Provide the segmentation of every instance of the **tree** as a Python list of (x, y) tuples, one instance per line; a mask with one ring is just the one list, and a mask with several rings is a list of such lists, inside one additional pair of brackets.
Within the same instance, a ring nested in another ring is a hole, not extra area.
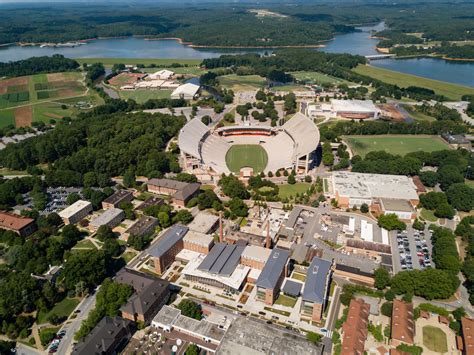
[(394, 291), (392, 290), (387, 290), (387, 291), (384, 296), (386, 300), (390, 302), (393, 301), (396, 297), (396, 295)]
[(442, 190), (445, 191), (453, 184), (460, 183), (464, 182), (464, 177), (457, 166), (453, 165), (444, 165), (438, 169), (438, 179)]
[(91, 288), (101, 283), (110, 271), (110, 258), (105, 255), (102, 251), (90, 251), (86, 252), (76, 253), (71, 255), (64, 265), (64, 269), (61, 275), (60, 280), (68, 290), (73, 290), (78, 282), (84, 282), (87, 288)]
[(441, 218), (446, 218), (451, 219), (454, 217), (455, 213), (455, 211), (452, 206), (447, 203), (443, 203), (439, 205), (438, 205), (435, 210), (434, 213), (436, 217)]
[(446, 195), (442, 192), (436, 192), (432, 191), (425, 194), (420, 195), (420, 202), (422, 206), (423, 207), (430, 210), (435, 210), (440, 204), (447, 203), (447, 199)]
[(181, 310), (182, 315), (198, 320), (202, 320), (202, 310), (201, 305), (189, 299), (183, 299), (177, 306), (177, 308)]
[(210, 116), (208, 115), (206, 115), (201, 118), (201, 122), (207, 126), (208, 125), (212, 122), (212, 120)]
[(116, 237), (114, 233), (110, 227), (105, 225), (103, 225), (99, 227), (96, 234), (97, 239), (98, 239), (102, 242), (104, 242), (109, 239), (113, 239)]
[(187, 224), (191, 222), (193, 219), (193, 217), (191, 213), (187, 210), (184, 209), (179, 211), (178, 212), (173, 218), (173, 221), (174, 223), (179, 222), (183, 224)]
[(168, 213), (164, 212), (160, 212), (159, 211), (158, 216), (159, 223), (162, 228), (166, 228), (170, 226), (171, 224), (170, 218)]
[(287, 182), (292, 185), (296, 183), (296, 180), (293, 174), (290, 174), (288, 177)]
[(424, 185), (429, 187), (433, 187), (437, 184), (438, 180), (438, 174), (435, 172), (431, 171), (427, 171), (425, 172), (421, 172), (419, 173), (419, 177), (421, 181)]
[(185, 355), (199, 355), (200, 353), (200, 348), (195, 344), (190, 344), (187, 348), (185, 352)]
[(69, 194), (66, 200), (66, 203), (69, 205), (71, 205), (79, 200), (80, 200), (80, 198), (79, 194), (75, 193), (70, 193), (72, 194)]
[(366, 203), (362, 203), (364, 204), (361, 204), (360, 209), (361, 212), (364, 213), (368, 213), (369, 211), (369, 207)]
[(389, 317), (393, 316), (392, 315), (393, 307), (393, 303), (391, 302), (386, 302), (382, 304), (381, 309), (381, 313), (386, 316)]
[(248, 207), (244, 202), (244, 201), (239, 198), (233, 198), (229, 203), (229, 208), (232, 213), (233, 214), (238, 217), (246, 217), (248, 214)]
[(417, 230), (422, 231), (425, 229), (425, 224), (416, 218), (413, 224), (413, 228)]
[(379, 268), (374, 271), (375, 284), (373, 285), (378, 289), (382, 290), (386, 288), (386, 287), (390, 285), (390, 275), (388, 271), (384, 268)]
[(474, 189), (463, 183), (457, 183), (451, 185), (446, 192), (447, 198), (452, 207), (453, 207), (459, 211), (470, 212), (474, 207)]
[(459, 321), (463, 317), (466, 315), (465, 309), (462, 307), (458, 307), (460, 308), (457, 308), (453, 311), (452, 312), (453, 317), (457, 320)]
[(319, 344), (322, 339), (322, 335), (314, 332), (309, 331), (306, 336), (307, 340), (314, 344)]
[(406, 228), (406, 224), (399, 220), (396, 214), (385, 214), (378, 217), (378, 224), (380, 227), (385, 229), (389, 231), (396, 230), (405, 230)]
[(131, 167), (127, 169), (123, 176), (123, 185), (128, 188), (132, 187), (136, 185), (136, 181), (135, 172), (133, 168)]

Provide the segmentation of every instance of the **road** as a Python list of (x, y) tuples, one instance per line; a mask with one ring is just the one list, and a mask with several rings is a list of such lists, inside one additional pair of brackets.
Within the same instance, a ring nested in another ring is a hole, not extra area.
[[(57, 354), (61, 355), (66, 354), (70, 354), (72, 351), (72, 344), (74, 340), (74, 335), (79, 329), (82, 323), (82, 321), (86, 319), (90, 311), (95, 307), (97, 290), (94, 294), (87, 297), (78, 305), (72, 314), (77, 314), (77, 317), (71, 321), (66, 321), (66, 322), (61, 329), (66, 331), (65, 335), (61, 341), (58, 347)], [(79, 309), (79, 313), (74, 313), (78, 311)]]

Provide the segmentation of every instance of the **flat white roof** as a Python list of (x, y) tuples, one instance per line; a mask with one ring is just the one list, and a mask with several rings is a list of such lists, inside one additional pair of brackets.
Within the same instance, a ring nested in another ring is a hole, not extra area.
[(77, 201), (60, 212), (59, 211), (59, 216), (62, 218), (69, 218), (78, 212), (81, 211), (86, 208), (92, 208), (92, 206), (91, 202), (83, 200), (79, 200)]
[(90, 225), (94, 227), (99, 227), (110, 222), (110, 221), (114, 219), (118, 216), (122, 214), (123, 214), (123, 210), (116, 208), (109, 208), (99, 216), (91, 221)]
[(368, 113), (379, 112), (379, 110), (374, 104), (371, 100), (337, 100), (335, 99), (331, 101), (333, 112), (347, 112)]
[(381, 198), (401, 199), (410, 200), (419, 200), (415, 185), (410, 177), (399, 175), (367, 174), (363, 173), (343, 172), (339, 171), (332, 174), (333, 190), (343, 197), (364, 199)]
[(215, 280), (231, 288), (235, 289), (239, 289), (242, 284), (245, 280), (251, 269), (249, 267), (239, 264), (235, 269), (232, 274), (228, 277), (216, 274), (212, 274), (204, 271), (198, 270), (198, 268), (206, 257), (205, 255), (200, 255), (200, 256), (192, 260), (186, 265), (182, 271), (182, 274), (197, 277), (206, 278), (210, 279)]
[(175, 89), (171, 95), (174, 96), (184, 95), (187, 96), (192, 96), (196, 95), (201, 86), (190, 83), (186, 83), (186, 84), (181, 85)]
[(257, 261), (266, 263), (271, 253), (271, 249), (269, 249), (259, 246), (252, 245), (248, 245), (244, 250), (240, 258), (244, 258)]
[(197, 232), (190, 230), (186, 235), (183, 240), (185, 242), (202, 246), (207, 247), (212, 243), (213, 239), (214, 238), (210, 235), (209, 235), (202, 233)]
[(365, 220), (361, 220), (361, 239), (365, 240), (363, 241), (373, 242), (373, 225)]
[(219, 218), (220, 217), (204, 212), (199, 212), (194, 218), (192, 222), (188, 225), (188, 228), (192, 231), (198, 232), (201, 233), (208, 233), (211, 228), (218, 222)]

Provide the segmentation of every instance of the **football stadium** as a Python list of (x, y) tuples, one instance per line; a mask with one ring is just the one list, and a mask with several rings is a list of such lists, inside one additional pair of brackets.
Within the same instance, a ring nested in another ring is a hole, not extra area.
[(301, 113), (297, 113), (281, 127), (247, 126), (226, 126), (214, 129), (209, 128), (198, 119), (192, 119), (181, 130), (178, 140), (182, 158), (182, 163), (186, 171), (193, 171), (200, 170), (212, 174), (233, 173), (237, 174), (244, 169), (251, 168), (254, 174), (262, 172), (275, 172), (281, 169), (295, 169), (298, 174), (306, 174), (312, 167), (314, 153), (319, 145), (320, 137), (319, 130), (312, 120)]

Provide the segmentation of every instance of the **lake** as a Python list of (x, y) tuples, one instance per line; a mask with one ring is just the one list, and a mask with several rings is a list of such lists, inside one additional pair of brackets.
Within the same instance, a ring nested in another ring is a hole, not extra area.
[[(90, 41), (85, 45), (72, 48), (67, 47), (57, 48), (32, 46), (28, 47), (12, 46), (0, 47), (0, 61), (3, 62), (24, 59), (34, 56), (43, 56), (58, 53), (71, 58), (163, 58), (200, 59), (217, 57), (223, 54), (239, 54), (252, 52), (262, 54), (266, 51), (262, 49), (249, 49), (195, 48), (181, 44), (174, 40), (163, 40), (151, 41), (133, 37), (131, 38), (103, 39)], [(474, 62), (455, 62), (432, 58), (417, 58), (413, 59), (388, 59), (372, 61), (372, 65), (383, 68), (447, 82), (474, 87)], [(334, 53), (346, 53), (362, 55), (371, 55), (378, 54), (375, 49), (378, 39), (370, 38), (372, 30), (376, 31), (384, 29), (384, 22), (374, 26), (359, 27), (359, 32), (337, 35), (333, 40), (326, 42), (326, 46), (318, 50)]]

